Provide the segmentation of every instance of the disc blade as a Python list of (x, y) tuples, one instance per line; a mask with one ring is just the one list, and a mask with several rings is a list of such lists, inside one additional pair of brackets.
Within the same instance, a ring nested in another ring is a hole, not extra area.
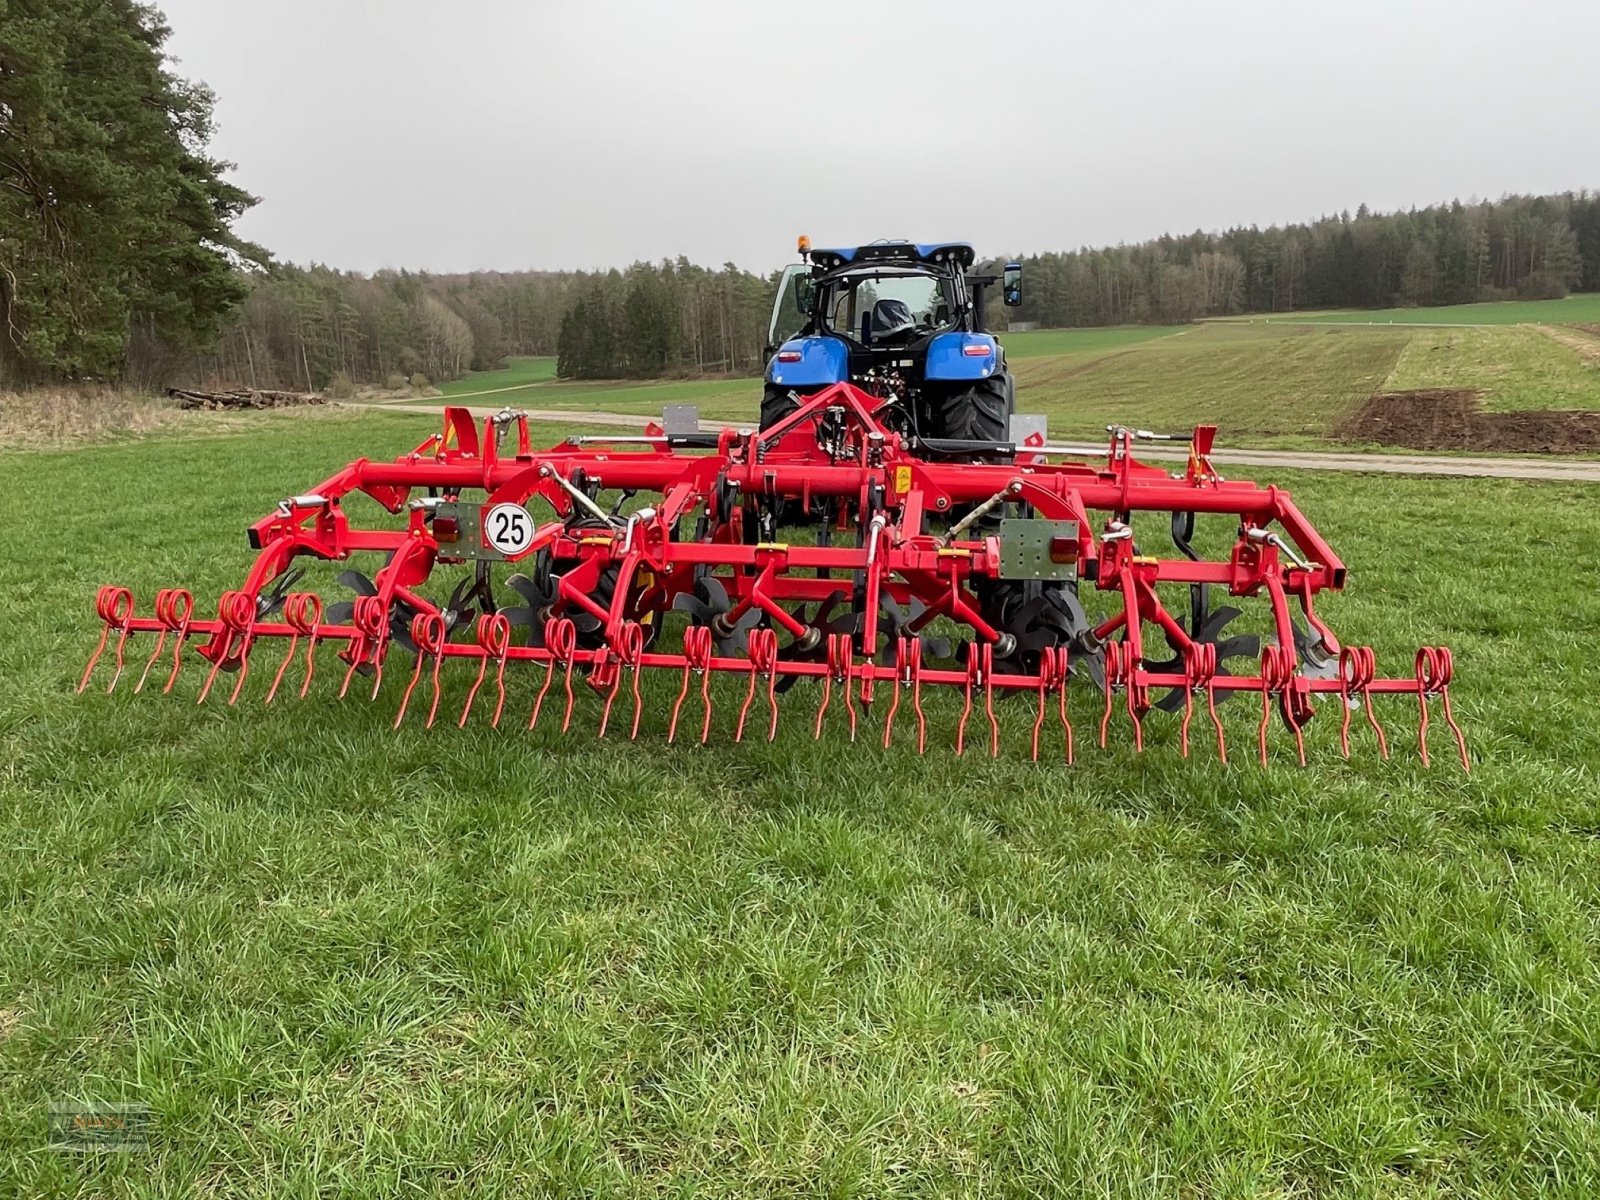
[(352, 569), (347, 569), (335, 577), (335, 581), (343, 586), (352, 590), (363, 596), (374, 596), (378, 594), (378, 590), (373, 581), (359, 571)]

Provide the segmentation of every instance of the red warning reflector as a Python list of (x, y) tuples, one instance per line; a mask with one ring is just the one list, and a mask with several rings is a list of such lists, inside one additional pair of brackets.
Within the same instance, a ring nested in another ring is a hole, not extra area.
[(984, 344), (978, 343), (967, 343), (963, 349), (963, 355), (971, 357), (988, 357), (992, 352), (990, 347)]
[(776, 357), (779, 362), (799, 362), (802, 358), (801, 352), (793, 350), (785, 350), (779, 352)]

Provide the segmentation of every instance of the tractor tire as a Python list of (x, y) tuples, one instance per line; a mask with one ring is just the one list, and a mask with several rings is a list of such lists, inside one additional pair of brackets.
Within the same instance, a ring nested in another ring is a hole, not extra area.
[(777, 384), (767, 383), (764, 387), (760, 411), (760, 428), (764, 430), (770, 428), (800, 407), (794, 396), (803, 396), (815, 389), (806, 389), (787, 387)]
[(934, 397), (932, 416), (934, 427), (931, 436), (940, 438), (1003, 442), (1009, 439), (1010, 418), (1014, 411), (1014, 387), (1009, 373), (1002, 371), (969, 387)]

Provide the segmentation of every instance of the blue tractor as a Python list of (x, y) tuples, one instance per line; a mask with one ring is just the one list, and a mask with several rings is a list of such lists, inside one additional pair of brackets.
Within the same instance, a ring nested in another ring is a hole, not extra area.
[(761, 428), (768, 428), (794, 410), (807, 395), (845, 380), (886, 401), (880, 420), (911, 438), (924, 453), (982, 454), (984, 443), (1007, 443), (1014, 406), (1014, 384), (997, 339), (985, 330), (985, 289), (1000, 281), (1004, 303), (1013, 306), (1021, 302), (1021, 264), (1007, 263), (1002, 276), (970, 274), (976, 258), (971, 244), (880, 241), (856, 247), (813, 249), (803, 237), (798, 244), (802, 261), (784, 270), (773, 309), (761, 413)]

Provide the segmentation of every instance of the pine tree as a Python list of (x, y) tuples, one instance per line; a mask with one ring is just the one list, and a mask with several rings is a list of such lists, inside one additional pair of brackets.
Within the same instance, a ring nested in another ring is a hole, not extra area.
[(161, 51), (169, 32), (156, 10), (129, 0), (0, 0), (0, 365), (23, 377), (119, 375), (131, 328), (182, 347), (206, 344), (247, 290), (237, 268), (243, 261), (266, 262), (266, 252), (236, 237), (230, 226), (255, 200), (221, 177), (227, 165), (207, 156), (214, 98), (207, 89), (170, 74)]

